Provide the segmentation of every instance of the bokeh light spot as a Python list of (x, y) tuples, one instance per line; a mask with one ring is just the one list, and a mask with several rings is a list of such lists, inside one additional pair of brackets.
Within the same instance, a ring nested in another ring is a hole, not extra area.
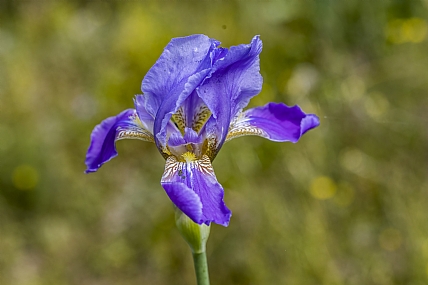
[(419, 43), (425, 40), (428, 31), (427, 22), (423, 19), (414, 17), (409, 19), (395, 19), (389, 22), (386, 29), (386, 36), (389, 41), (395, 44), (400, 44), (410, 42), (415, 43)]
[(363, 161), (363, 155), (361, 151), (357, 149), (352, 148), (348, 148), (341, 152), (339, 159), (340, 160), (340, 164), (345, 168), (353, 172), (359, 173), (362, 167)]
[(388, 251), (394, 251), (398, 249), (401, 246), (402, 242), (402, 237), (401, 233), (397, 229), (391, 228), (387, 228), (380, 233), (379, 238), (379, 243), (382, 248)]
[(317, 199), (322, 200), (328, 199), (334, 196), (336, 192), (337, 187), (336, 185), (332, 179), (326, 176), (319, 176), (312, 181), (310, 189), (310, 192), (313, 197)]
[(301, 64), (297, 66), (294, 70), (292, 75), (288, 82), (287, 89), (288, 93), (293, 96), (297, 97), (306, 96), (314, 87), (317, 84), (319, 75), (315, 67), (309, 64), (305, 63), (306, 64)]
[(24, 164), (15, 168), (12, 176), (13, 184), (17, 189), (24, 190), (30, 190), (34, 188), (37, 184), (39, 179), (39, 176), (37, 170), (33, 167), (29, 165)]
[(368, 115), (374, 119), (379, 119), (384, 115), (386, 114), (389, 108), (389, 103), (388, 101), (383, 94), (376, 92), (377, 93), (373, 93), (366, 97), (364, 103), (365, 109)]
[(354, 200), (355, 192), (352, 186), (345, 182), (340, 182), (342, 183), (339, 183), (337, 192), (334, 196), (333, 200), (338, 206), (345, 207), (349, 206), (353, 201)]

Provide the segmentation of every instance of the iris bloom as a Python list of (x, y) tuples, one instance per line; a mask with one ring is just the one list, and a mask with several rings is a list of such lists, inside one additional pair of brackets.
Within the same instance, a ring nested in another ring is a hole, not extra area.
[(305, 114), (298, 106), (290, 107), (282, 103), (269, 103), (264, 106), (243, 111), (250, 99), (259, 93), (262, 87), (262, 77), (259, 71), (259, 55), (262, 49), (262, 43), (258, 36), (254, 37), (250, 44), (233, 46), (230, 49), (219, 47), (220, 42), (203, 35), (193, 35), (186, 37), (172, 39), (155, 64), (148, 72), (142, 82), (142, 91), (144, 95), (137, 95), (134, 100), (135, 108), (126, 110), (117, 115), (106, 119), (94, 128), (86, 158), (87, 172), (96, 172), (104, 163), (117, 156), (115, 142), (124, 139), (137, 139), (155, 143), (160, 152), (166, 160), (165, 169), (161, 180), (161, 184), (169, 197), (176, 206), (196, 223), (208, 225), (212, 222), (225, 226), (229, 223), (231, 212), (223, 202), (224, 192), (223, 188), (216, 178), (212, 165), (213, 160), (225, 142), (244, 135), (256, 135), (278, 142), (297, 142), (304, 133), (320, 124), (318, 117), (313, 114)]

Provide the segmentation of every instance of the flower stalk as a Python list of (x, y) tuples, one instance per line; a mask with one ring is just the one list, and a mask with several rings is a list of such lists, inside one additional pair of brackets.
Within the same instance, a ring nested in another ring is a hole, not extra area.
[(197, 285), (209, 285), (209, 277), (207, 260), (206, 256), (206, 252), (202, 252), (200, 253), (193, 253), (193, 257), (196, 276), (197, 281)]
[(190, 247), (192, 252), (197, 282), (197, 285), (209, 285), (209, 277), (207, 260), (206, 255), (206, 243), (208, 239), (210, 232), (210, 226), (203, 224), (200, 225), (193, 222), (191, 219), (175, 206), (175, 215), (176, 223), (178, 230)]

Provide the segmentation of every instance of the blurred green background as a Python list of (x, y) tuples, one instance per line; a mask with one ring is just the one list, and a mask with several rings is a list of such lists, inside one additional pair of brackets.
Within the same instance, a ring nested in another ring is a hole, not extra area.
[(307, 133), (298, 144), (272, 142), (256, 137), (240, 138), (226, 144), (214, 162), (217, 177), (225, 189), (225, 201), (233, 213), (229, 228), (213, 225), (208, 246), (208, 254), (212, 284), (428, 284), (428, 42), (427, 1), (384, 0), (310, 1), (106, 1), (52, 1), (1, 2), (0, 10), (0, 285), (82, 284), (97, 285), (122, 284), (195, 284), (191, 253), (175, 228), (173, 208), (159, 183), (165, 162), (152, 144), (136, 141), (118, 142), (119, 156), (93, 174), (84, 175), (84, 159), (93, 127), (107, 117), (133, 106), (133, 96), (140, 93), (141, 80), (172, 37), (201, 33), (220, 40), (225, 47), (249, 42), (255, 34), (260, 34), (264, 44), (261, 60), (261, 72), (264, 78), (263, 92), (251, 101), (251, 107), (271, 101), (299, 104), (306, 112), (316, 113), (321, 119), (321, 126)]

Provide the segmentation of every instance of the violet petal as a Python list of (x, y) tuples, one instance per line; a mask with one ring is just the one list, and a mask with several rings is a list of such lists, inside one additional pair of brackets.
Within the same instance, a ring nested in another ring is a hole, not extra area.
[(164, 51), (153, 67), (147, 73), (142, 83), (142, 90), (145, 94), (146, 106), (147, 111), (155, 117), (154, 130), (157, 146), (161, 149), (166, 144), (166, 128), (171, 117), (211, 70), (213, 53), (219, 42), (202, 35), (193, 35), (186, 37), (173, 39), (166, 47)]
[(188, 162), (179, 162), (174, 156), (170, 156), (166, 162), (165, 171), (161, 180), (161, 184), (172, 201), (179, 209), (195, 222), (199, 224), (204, 223), (208, 225), (213, 222), (227, 227), (231, 216), (231, 212), (226, 206), (223, 200), (224, 194), (223, 187), (218, 183), (209, 159), (206, 155), (199, 160)]
[(149, 131), (144, 128), (142, 123), (139, 119), (136, 110), (132, 109), (127, 109), (116, 116), (110, 117), (101, 122), (100, 124), (95, 127), (91, 135), (91, 141), (87, 153), (85, 163), (87, 167), (86, 173), (97, 171), (102, 165), (117, 156), (117, 152), (115, 142), (122, 139), (138, 139), (151, 142), (154, 142), (153, 136)]
[(220, 60), (214, 63), (214, 71), (211, 77), (207, 78), (201, 86), (197, 90), (198, 94), (206, 104), (211, 111), (213, 116), (216, 120), (216, 131), (220, 148), (226, 136), (231, 119), (243, 108), (248, 104), (249, 100), (260, 92), (262, 85), (262, 77), (259, 71), (259, 57), (262, 47), (262, 43), (258, 36), (255, 36), (250, 44), (244, 45), (232, 46), (226, 55)]
[(231, 125), (231, 128), (227, 137), (227, 141), (240, 136), (249, 135), (255, 135), (263, 137), (273, 141), (282, 142), (289, 141), (294, 143), (298, 141), (303, 134), (309, 130), (318, 126), (319, 124), (319, 119), (316, 115), (304, 113), (298, 105), (290, 107), (282, 103), (269, 103), (264, 106), (247, 110), (238, 116)]

